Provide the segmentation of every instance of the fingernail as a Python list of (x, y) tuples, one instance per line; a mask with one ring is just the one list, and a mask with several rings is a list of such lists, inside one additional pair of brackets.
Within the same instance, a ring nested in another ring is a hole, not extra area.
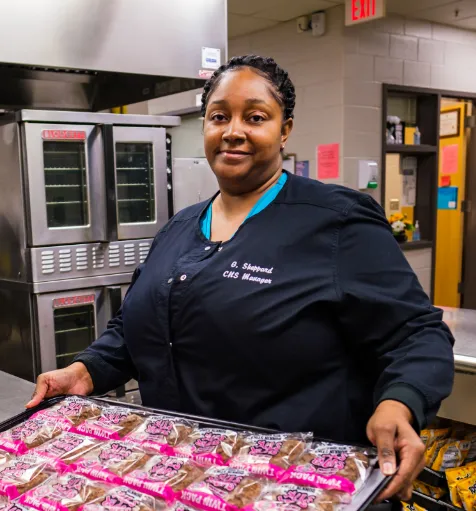
[(392, 463), (388, 462), (387, 462), (383, 464), (383, 474), (387, 476), (390, 476), (394, 474), (394, 467)]

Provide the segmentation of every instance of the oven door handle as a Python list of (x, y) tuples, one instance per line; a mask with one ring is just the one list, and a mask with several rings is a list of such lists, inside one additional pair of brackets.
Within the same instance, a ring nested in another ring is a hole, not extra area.
[(106, 218), (107, 222), (106, 231), (106, 237), (108, 242), (118, 241), (118, 224), (116, 175), (115, 154), (113, 130), (113, 125), (106, 124), (102, 125), (104, 160), (105, 183), (106, 193)]

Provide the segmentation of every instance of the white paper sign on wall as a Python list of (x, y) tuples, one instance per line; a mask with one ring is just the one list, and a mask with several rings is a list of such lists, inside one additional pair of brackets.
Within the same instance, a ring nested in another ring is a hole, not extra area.
[(202, 47), (202, 68), (207, 69), (218, 69), (221, 64), (221, 50), (217, 48)]
[(346, 19), (345, 23), (347, 26), (374, 20), (384, 17), (386, 12), (386, 0), (346, 0)]

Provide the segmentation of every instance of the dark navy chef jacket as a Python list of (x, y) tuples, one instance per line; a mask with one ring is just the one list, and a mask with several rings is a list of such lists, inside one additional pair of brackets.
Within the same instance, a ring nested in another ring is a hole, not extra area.
[(317, 436), (356, 443), (365, 440), (365, 426), (378, 402), (390, 398), (404, 403), (412, 410), (417, 428), (423, 427), (436, 412), (440, 402), (451, 392), (453, 377), (452, 335), (442, 320), (442, 312), (432, 306), (394, 238), (381, 207), (369, 196), (344, 188), (290, 175), (282, 190), (267, 208), (244, 222), (230, 242), (212, 243), (201, 232), (200, 219), (208, 203), (197, 204), (179, 213), (157, 234), (147, 260), (136, 271), (120, 312), (111, 320), (105, 333), (75, 360), (84, 362), (92, 377), (96, 394), (116, 388), (133, 377), (138, 378), (143, 405), (291, 431), (313, 431)]

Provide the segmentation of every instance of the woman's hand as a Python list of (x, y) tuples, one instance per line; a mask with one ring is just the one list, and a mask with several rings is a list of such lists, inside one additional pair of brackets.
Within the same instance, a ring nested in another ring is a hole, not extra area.
[(26, 408), (32, 408), (38, 405), (43, 399), (65, 394), (88, 395), (93, 391), (93, 383), (90, 375), (84, 364), (80, 362), (76, 362), (66, 368), (45, 373), (42, 374), (38, 377), (36, 387), (31, 400), (26, 404)]
[(412, 483), (423, 469), (425, 465), (424, 458), (424, 445), (411, 425), (413, 417), (409, 409), (403, 404), (396, 401), (388, 400), (379, 404), (367, 426), (367, 435), (369, 439), (377, 448), (380, 468), (385, 475), (393, 475), (396, 471), (396, 461), (398, 456), (399, 467), (394, 479), (378, 498), (378, 501), (385, 500), (395, 495), (403, 501), (410, 499), (412, 494)]

